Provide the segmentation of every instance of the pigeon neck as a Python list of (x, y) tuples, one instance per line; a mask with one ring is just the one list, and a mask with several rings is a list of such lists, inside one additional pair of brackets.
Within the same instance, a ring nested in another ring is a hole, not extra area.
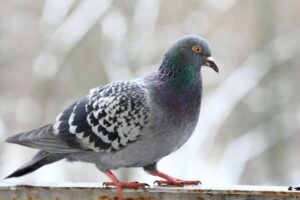
[(156, 75), (156, 80), (154, 85), (153, 85), (158, 96), (159, 101), (164, 105), (180, 112), (185, 113), (191, 112), (195, 109), (198, 113), (198, 108), (200, 107), (202, 90), (202, 83), (200, 71), (196, 67), (168, 61), (165, 57), (165, 59)]
[(173, 88), (175, 91), (182, 92), (192, 90), (197, 88), (201, 85), (201, 81), (200, 68), (197, 67), (192, 65), (193, 64), (186, 63), (181, 60), (167, 56), (166, 56), (164, 60), (159, 69), (159, 77), (161, 81), (166, 83), (169, 87)]

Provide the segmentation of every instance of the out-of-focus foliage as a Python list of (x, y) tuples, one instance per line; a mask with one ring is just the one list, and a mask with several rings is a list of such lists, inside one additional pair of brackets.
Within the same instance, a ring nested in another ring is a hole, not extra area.
[[(35, 150), (4, 143), (6, 137), (25, 130), (29, 130), (53, 121), (58, 113), (75, 99), (87, 94), (90, 88), (116, 80), (129, 79), (145, 75), (156, 70), (169, 46), (180, 36), (193, 33), (203, 36), (210, 42), (214, 57), (220, 69), (220, 74), (215, 74), (211, 69), (203, 69), (204, 95), (199, 123), (192, 138), (177, 152), (163, 159), (159, 165), (160, 169), (180, 177), (202, 180), (204, 184), (300, 184), (300, 158), (297, 153), (300, 149), (300, 65), (300, 0), (254, 0), (250, 1), (234, 0), (163, 0), (126, 0), (122, 1), (100, 0), (53, 0), (37, 1), (0, 0), (0, 172), (2, 178), (31, 157)], [(10, 181), (60, 182), (65, 181), (103, 181), (107, 180), (93, 165), (80, 163), (72, 164), (63, 161), (45, 167), (30, 175)], [(151, 182), (155, 179), (147, 175), (140, 169), (122, 169), (117, 172), (121, 179)]]

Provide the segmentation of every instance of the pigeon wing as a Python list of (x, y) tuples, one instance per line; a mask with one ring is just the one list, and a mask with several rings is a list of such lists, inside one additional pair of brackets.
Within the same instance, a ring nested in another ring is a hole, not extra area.
[(79, 100), (72, 105), (58, 116), (54, 124), (53, 129), (54, 134), (63, 139), (71, 149), (78, 148), (84, 150), (100, 151), (111, 152), (116, 151), (139, 139), (141, 130), (144, 128), (148, 121), (149, 109), (146, 96), (147, 92), (146, 88), (140, 83), (132, 81), (126, 82), (117, 82), (93, 89), (89, 95)]

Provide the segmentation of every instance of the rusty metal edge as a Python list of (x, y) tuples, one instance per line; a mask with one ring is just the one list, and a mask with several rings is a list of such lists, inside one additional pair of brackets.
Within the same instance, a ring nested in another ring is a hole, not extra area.
[[(273, 196), (275, 195), (280, 196), (284, 195), (293, 196), (300, 196), (300, 191), (289, 191), (287, 185), (286, 187), (274, 186), (255, 186), (239, 185), (234, 186), (204, 186), (196, 187), (180, 188), (176, 187), (172, 188), (160, 187), (137, 189), (124, 189), (124, 192), (133, 193), (137, 192), (160, 193), (184, 193), (207, 194), (215, 194), (234, 195), (232, 194), (241, 195), (247, 194), (256, 195)], [(96, 190), (105, 192), (106, 191), (115, 191), (115, 188), (105, 188), (101, 187), (101, 184), (81, 183), (73, 184), (75, 183), (67, 183), (56, 185), (52, 184), (46, 185), (40, 185), (32, 183), (23, 183), (19, 184), (7, 183), (0, 183), (0, 191), (7, 190), (60, 190), (81, 190), (92, 191)]]

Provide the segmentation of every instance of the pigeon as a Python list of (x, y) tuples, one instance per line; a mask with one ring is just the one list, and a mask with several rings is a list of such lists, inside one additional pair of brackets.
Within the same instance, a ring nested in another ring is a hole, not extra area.
[(196, 35), (187, 35), (178, 39), (167, 52), (158, 70), (150, 75), (131, 80), (114, 82), (91, 89), (88, 95), (77, 100), (58, 115), (55, 121), (44, 126), (30, 131), (21, 133), (8, 138), (7, 142), (34, 148), (39, 150), (33, 158), (11, 174), (7, 178), (23, 176), (36, 170), (45, 165), (64, 159), (71, 161), (94, 163), (99, 170), (106, 174), (111, 181), (104, 184), (108, 186), (116, 186), (118, 199), (123, 199), (122, 188), (136, 188), (146, 186), (137, 182), (121, 182), (111, 171), (119, 168), (134, 167), (141, 167), (150, 174), (165, 179), (156, 182), (156, 184), (166, 186), (173, 185), (178, 186), (199, 184), (200, 182), (174, 178), (158, 170), (157, 163), (164, 157), (175, 151), (185, 143), (193, 133), (198, 120), (202, 95), (202, 85), (201, 70), (202, 66), (207, 66), (218, 72), (218, 68), (213, 59), (209, 45), (205, 39)]

